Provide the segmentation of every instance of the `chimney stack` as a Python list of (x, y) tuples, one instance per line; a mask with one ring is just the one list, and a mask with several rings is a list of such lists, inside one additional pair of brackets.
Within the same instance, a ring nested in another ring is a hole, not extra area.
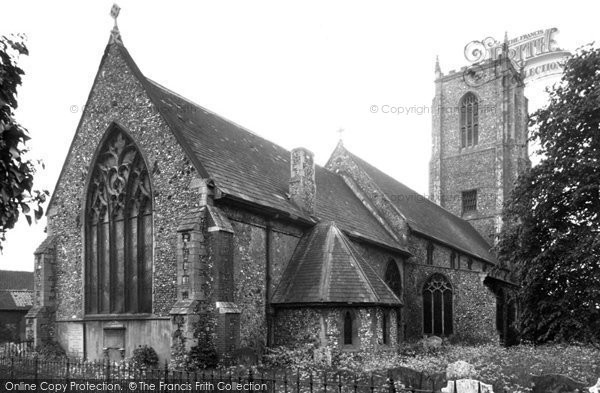
[(289, 193), (292, 201), (309, 214), (313, 214), (315, 209), (316, 197), (315, 166), (313, 153), (307, 149), (300, 147), (292, 150), (290, 159), (291, 173), (289, 184)]

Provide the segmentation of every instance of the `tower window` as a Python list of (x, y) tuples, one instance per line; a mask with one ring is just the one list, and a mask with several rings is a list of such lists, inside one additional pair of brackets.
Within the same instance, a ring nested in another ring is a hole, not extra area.
[(462, 210), (463, 214), (477, 210), (477, 190), (470, 190), (468, 191), (463, 191), (462, 194)]
[(439, 336), (447, 336), (453, 333), (453, 291), (450, 283), (445, 276), (437, 273), (430, 277), (423, 287), (423, 310), (424, 334), (431, 334)]
[(460, 110), (460, 126), (461, 148), (474, 146), (478, 144), (478, 99), (473, 93), (469, 92), (463, 96), (459, 104)]
[(456, 268), (456, 264), (457, 256), (455, 252), (453, 251), (450, 256), (450, 264), (451, 268)]

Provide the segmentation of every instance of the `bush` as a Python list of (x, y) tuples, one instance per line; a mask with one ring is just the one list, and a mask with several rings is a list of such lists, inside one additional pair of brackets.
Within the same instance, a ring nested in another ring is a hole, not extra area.
[(486, 336), (479, 334), (471, 332), (472, 333), (455, 334), (451, 335), (448, 339), (448, 343), (452, 345), (479, 346), (490, 344), (494, 344), (493, 340)]
[(141, 345), (133, 351), (132, 362), (136, 367), (143, 368), (157, 368), (159, 360), (156, 351), (151, 347), (146, 345), (142, 346)]
[(219, 361), (218, 356), (216, 349), (212, 346), (202, 346), (198, 345), (191, 348), (188, 354), (188, 367), (187, 365), (188, 370), (192, 371), (200, 369), (214, 368), (217, 367)]
[(63, 348), (56, 342), (52, 341), (48, 341), (39, 345), (35, 349), (35, 353), (40, 360), (54, 361), (58, 360), (65, 359), (67, 356)]

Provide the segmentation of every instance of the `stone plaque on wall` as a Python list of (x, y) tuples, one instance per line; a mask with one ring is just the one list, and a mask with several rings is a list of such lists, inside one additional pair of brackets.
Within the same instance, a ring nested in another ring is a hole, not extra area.
[(66, 330), (67, 346), (67, 355), (75, 357), (79, 357), (83, 356), (83, 343), (84, 339), (83, 334), (83, 324), (77, 323), (69, 323)]

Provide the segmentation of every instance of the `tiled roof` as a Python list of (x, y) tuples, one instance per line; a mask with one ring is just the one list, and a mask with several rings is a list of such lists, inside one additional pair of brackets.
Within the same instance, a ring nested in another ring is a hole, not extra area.
[(33, 304), (33, 298), (32, 300), (33, 290), (0, 290), (0, 310), (28, 310)]
[(402, 305), (400, 301), (366, 261), (356, 252), (348, 239), (333, 222), (321, 222), (312, 228), (299, 242), (278, 286), (273, 295), (272, 304), (347, 304), (352, 303), (390, 305)]
[(488, 243), (471, 224), (450, 212), (381, 171), (352, 153), (348, 152), (357, 165), (361, 167), (394, 204), (406, 218), (411, 229), (419, 233), (438, 240), (464, 252), (492, 263), (496, 263), (496, 258), (490, 249), (491, 247)]
[(18, 290), (24, 290), (22, 289), (32, 290), (34, 277), (33, 276), (33, 272), (20, 271), (16, 271), (0, 270), (0, 290), (7, 290), (11, 289)]
[[(226, 119), (182, 97), (157, 83), (145, 78), (125, 48), (119, 45), (121, 52), (136, 76), (140, 81), (180, 143), (201, 174), (214, 180), (215, 185), (225, 194), (264, 207), (275, 209), (303, 219), (308, 222), (314, 222), (313, 217), (309, 216), (294, 204), (288, 197), (290, 174), (290, 155), (289, 151)], [(316, 206), (314, 215), (317, 220), (333, 220), (348, 234), (400, 251), (406, 252), (384, 228), (376, 220), (339, 176), (330, 172), (322, 167), (316, 165)]]

